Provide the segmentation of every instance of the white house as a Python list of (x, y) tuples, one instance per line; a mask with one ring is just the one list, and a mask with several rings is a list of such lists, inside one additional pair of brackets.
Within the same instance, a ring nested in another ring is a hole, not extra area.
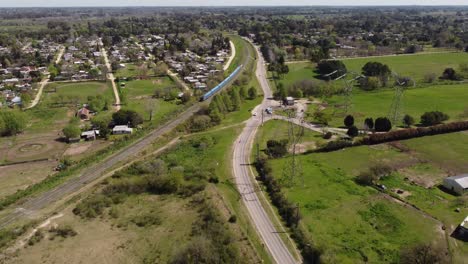
[(117, 125), (119, 126), (115, 126), (112, 131), (112, 134), (131, 134), (133, 131), (133, 129), (128, 127), (129, 126), (123, 125)]
[(460, 195), (461, 195), (468, 191), (468, 174), (463, 174), (461, 175), (448, 177), (444, 179), (443, 184), (443, 186), (447, 189), (452, 191)]

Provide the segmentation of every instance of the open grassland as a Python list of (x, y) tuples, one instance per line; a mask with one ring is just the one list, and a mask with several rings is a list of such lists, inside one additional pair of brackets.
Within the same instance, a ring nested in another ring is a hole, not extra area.
[[(463, 132), (400, 141), (403, 147), (395, 148), (386, 144), (374, 146), (363, 146), (327, 153), (317, 153), (298, 156), (303, 169), (304, 186), (299, 185), (291, 188), (284, 188), (287, 198), (299, 205), (305, 227), (311, 234), (317, 246), (325, 251), (325, 258), (331, 262), (352, 263), (366, 259), (373, 263), (384, 263), (398, 261), (400, 249), (418, 243), (433, 241), (446, 247), (442, 225), (446, 226), (449, 236), (467, 213), (466, 198), (458, 198), (441, 190), (438, 186), (446, 176), (455, 173), (466, 172), (466, 163), (468, 134)], [(397, 171), (379, 181), (388, 188), (385, 194), (380, 193), (375, 189), (358, 185), (353, 179), (374, 164), (388, 164)], [(464, 243), (449, 237), (449, 247), (455, 263), (462, 263), (468, 253), (468, 249)], [(275, 175), (280, 181), (283, 176), (282, 171), (289, 158), (270, 161)], [(417, 206), (421, 211), (405, 206), (392, 198), (392, 195)], [(460, 213), (455, 212), (455, 208), (462, 208)]]
[(468, 53), (459, 53), (432, 53), (408, 55), (390, 56), (363, 58), (352, 58), (343, 60), (348, 70), (360, 73), (363, 66), (368, 62), (380, 62), (389, 66), (391, 70), (402, 76), (410, 77), (418, 82), (422, 81), (426, 74), (436, 74), (436, 76), (441, 76), (445, 68), (452, 68), (457, 69), (460, 64), (468, 62)]
[[(459, 85), (438, 85), (422, 88), (407, 89), (404, 93), (402, 99), (402, 106), (401, 111), (402, 115), (408, 114), (414, 117), (417, 123), (419, 121), (419, 117), (427, 111), (441, 111), (449, 115), (451, 121), (459, 119), (459, 117), (468, 106), (468, 87), (461, 84)], [(355, 118), (358, 127), (362, 127), (365, 117), (373, 117), (374, 119), (378, 117), (388, 116), (395, 93), (392, 89), (379, 90), (371, 92), (366, 92), (355, 89), (352, 96), (352, 106), (350, 112)], [(328, 113), (342, 113), (343, 109), (334, 107), (334, 105), (342, 105), (346, 99), (341, 94), (330, 98), (326, 99), (329, 105), (326, 110)], [(343, 116), (338, 115), (332, 120), (331, 125), (336, 126), (343, 126)]]
[(236, 69), (236, 68), (242, 64), (245, 59), (245, 56), (248, 56), (249, 52), (245, 50), (252, 47), (250, 45), (238, 35), (227, 35), (234, 44), (236, 51), (236, 55), (229, 66), (227, 70), (228, 73), (230, 73)]
[[(84, 82), (56, 83), (52, 83), (48, 85), (45, 89), (45, 95), (43, 99), (46, 102), (51, 102), (57, 96), (69, 97), (76, 97), (80, 99), (80, 101), (86, 101), (88, 96), (94, 96), (101, 95), (110, 99), (111, 99), (112, 91), (109, 86), (106, 82), (97, 82), (93, 81), (91, 82)], [(56, 88), (56, 92), (50, 92), (55, 90)]]

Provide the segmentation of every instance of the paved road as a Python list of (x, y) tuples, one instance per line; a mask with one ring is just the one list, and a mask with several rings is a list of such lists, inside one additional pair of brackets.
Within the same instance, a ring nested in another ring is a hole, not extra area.
[[(45, 87), (50, 80), (50, 75), (48, 75), (40, 84), (39, 89), (34, 100), (32, 102), (30, 106), (25, 109), (29, 109), (35, 107), (39, 102), (43, 92), (44, 87)], [(59, 51), (55, 62), (56, 64), (60, 63), (60, 62), (65, 50), (65, 47), (61, 47)]]
[[(237, 186), (252, 220), (265, 245), (276, 263), (284, 264), (297, 263), (297, 262), (283, 241), (275, 226), (269, 217), (257, 195), (255, 188), (255, 184), (252, 179), (253, 178), (250, 158), (252, 145), (254, 140), (257, 129), (261, 124), (261, 116), (257, 115), (248, 120), (244, 129), (235, 143), (233, 159), (233, 172)], [(272, 97), (272, 93), (266, 78), (266, 72), (263, 58), (257, 49), (258, 56), (256, 76), (264, 92), (264, 98), (261, 104), (255, 108), (254, 112), (261, 113), (265, 108), (269, 107), (271, 102), (267, 99)]]
[(115, 99), (115, 111), (119, 111), (121, 107), (120, 105), (121, 103), (118, 90), (115, 82), (115, 78), (112, 72), (112, 68), (108, 58), (107, 51), (106, 51), (102, 42), (102, 40), (100, 40), (100, 52), (101, 52), (104, 59), (105, 64), (108, 71), (107, 76), (107, 77), (111, 82), (114, 95)]

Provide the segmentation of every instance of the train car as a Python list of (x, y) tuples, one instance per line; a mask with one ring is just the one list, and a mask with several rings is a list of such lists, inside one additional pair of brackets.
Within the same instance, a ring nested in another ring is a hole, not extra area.
[(239, 73), (243, 66), (244, 65), (240, 65), (225, 79), (215, 87), (203, 95), (200, 99), (200, 101), (204, 101), (210, 98), (211, 97), (220, 90), (228, 83)]

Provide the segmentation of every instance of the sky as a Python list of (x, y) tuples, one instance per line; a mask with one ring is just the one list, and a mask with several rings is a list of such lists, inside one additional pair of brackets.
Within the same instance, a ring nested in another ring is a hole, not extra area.
[(269, 5), (267, 6), (285, 5), (289, 6), (296, 5), (377, 5), (468, 5), (468, 0), (386, 0), (382, 1), (374, 0), (361, 0), (357, 1), (341, 0), (253, 0), (237, 0), (233, 1), (205, 0), (118, 0), (79, 0), (75, 1), (71, 0), (0, 0), (0, 7), (51, 7), (74, 6), (262, 6)]

